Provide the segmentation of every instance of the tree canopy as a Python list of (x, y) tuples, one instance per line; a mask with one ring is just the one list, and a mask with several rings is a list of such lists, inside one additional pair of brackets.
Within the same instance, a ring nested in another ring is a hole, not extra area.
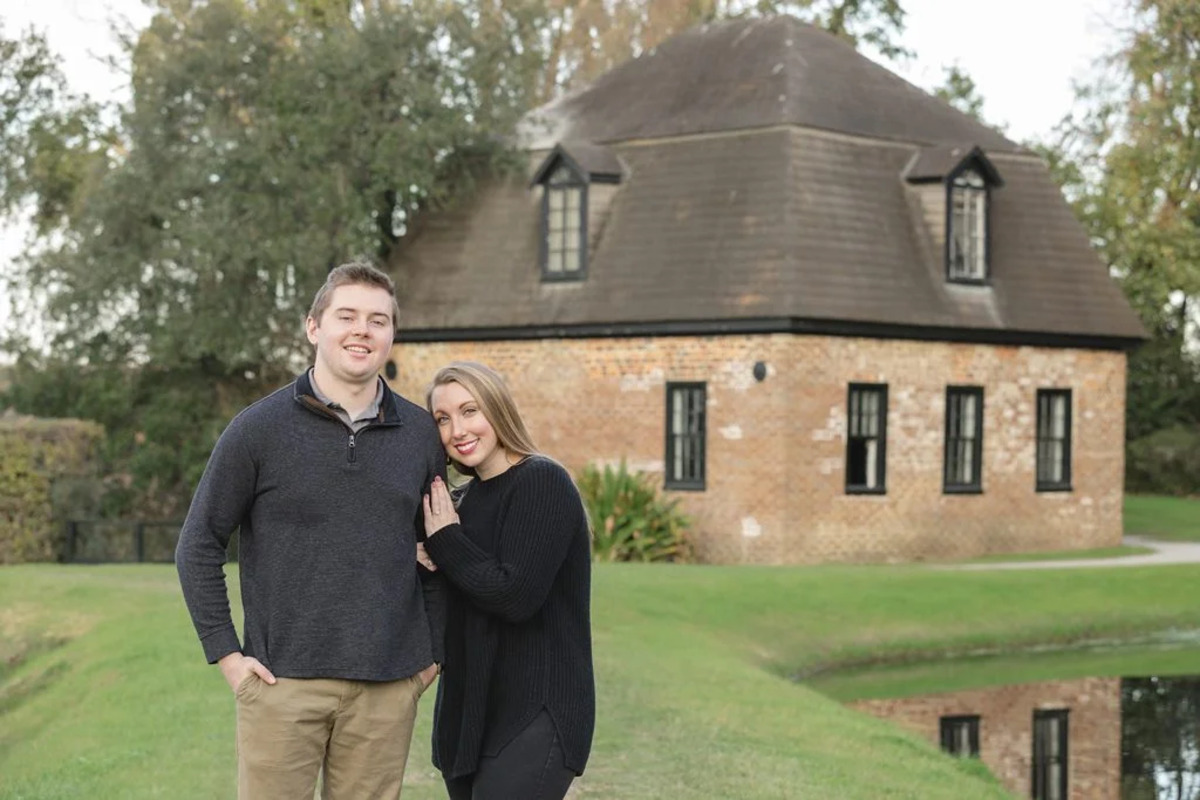
[[(110, 431), (114, 458), (127, 468), (134, 493), (187, 492), (220, 425), (255, 394), (282, 381), (308, 360), (301, 322), (312, 296), (332, 265), (357, 257), (385, 259), (417, 212), (456, 202), (478, 176), (507, 163), (503, 133), (525, 107), (542, 56), (527, 45), (537, 39), (538, 9), (532, 4), (413, 3), (275, 2), (160, 0), (150, 26), (132, 41), (132, 100), (113, 132), (92, 139), (87, 177), (63, 181), (61, 205), (69, 211), (47, 219), (47, 235), (17, 270), (24, 297), (44, 298), (44, 307), (17, 306), (8, 345), (20, 355), (9, 401), (41, 413), (98, 417)], [(42, 202), (54, 196), (54, 183), (43, 179), (31, 182)]]
[(1081, 89), (1076, 111), (1058, 127), (1056, 141), (1043, 151), (1098, 249), (1151, 334), (1152, 340), (1133, 354), (1130, 363), (1127, 432), (1132, 439), (1178, 423), (1200, 424), (1200, 360), (1197, 356), (1196, 311), (1200, 288), (1200, 5), (1179, 0), (1138, 0), (1130, 3), (1131, 23), (1118, 50), (1109, 56), (1107, 77)]

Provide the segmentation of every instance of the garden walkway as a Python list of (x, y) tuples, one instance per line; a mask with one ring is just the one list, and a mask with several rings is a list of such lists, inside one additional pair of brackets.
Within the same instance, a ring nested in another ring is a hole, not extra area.
[(1200, 542), (1177, 542), (1153, 540), (1137, 536), (1125, 536), (1123, 545), (1151, 548), (1153, 553), (1104, 558), (1013, 562), (997, 562), (955, 565), (954, 569), (968, 570), (1049, 569), (1093, 567), (1125, 567), (1200, 563)]

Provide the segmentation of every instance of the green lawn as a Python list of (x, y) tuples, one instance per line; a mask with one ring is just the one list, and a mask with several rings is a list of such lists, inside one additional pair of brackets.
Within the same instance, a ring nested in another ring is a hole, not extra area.
[(1126, 495), (1124, 507), (1124, 529), (1126, 534), (1141, 535), (1156, 539), (1200, 542), (1200, 498), (1185, 498)]
[[(1200, 565), (1148, 568), (969, 573), (914, 567), (821, 567), (795, 568), (604, 565), (595, 570), (594, 612), (600, 718), (591, 762), (577, 794), (597, 798), (918, 798), (1001, 798), (1007, 795), (977, 764), (943, 757), (934, 746), (881, 721), (853, 712), (791, 676), (823, 673), (823, 666), (913, 661), (943, 655), (1195, 628)], [(234, 787), (233, 702), (217, 671), (204, 664), (169, 566), (33, 566), (0, 569), (0, 798), (229, 798)], [(427, 758), (430, 704), (425, 703), (417, 733), (405, 800), (445, 796)]]

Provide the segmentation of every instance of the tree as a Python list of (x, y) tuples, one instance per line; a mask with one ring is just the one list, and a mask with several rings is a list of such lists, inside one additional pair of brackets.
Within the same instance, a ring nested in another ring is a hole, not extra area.
[(7, 38), (0, 24), (0, 218), (9, 217), (28, 200), (34, 202), (33, 215), (38, 232), (45, 233), (59, 224), (71, 207), (77, 188), (91, 170), (100, 150), (95, 143), (102, 137), (98, 108), (92, 103), (69, 93), (57, 59), (50, 51), (43, 36), (31, 31), (15, 39)]
[(9, 212), (23, 197), (29, 184), (25, 160), (32, 128), (40, 117), (53, 109), (56, 97), (65, 90), (65, 83), (60, 70), (43, 37), (33, 33), (14, 39), (7, 38), (0, 20), (0, 211)]
[(1042, 150), (1067, 196), (1153, 339), (1131, 356), (1127, 432), (1131, 439), (1176, 423), (1200, 424), (1200, 363), (1196, 348), (1195, 309), (1200, 290), (1200, 5), (1180, 0), (1137, 0), (1130, 4), (1132, 23), (1119, 50), (1108, 59), (1112, 77), (1081, 89), (1077, 100), (1084, 111), (1061, 122), (1054, 142)]
[[(180, 511), (217, 431), (248, 400), (285, 380), (309, 360), (301, 323), (309, 302), (331, 266), (359, 256), (383, 260), (424, 210), (451, 205), (466, 194), (479, 176), (512, 161), (498, 132), (509, 130), (524, 107), (542, 56), (533, 46), (540, 8), (532, 3), (392, 2), (210, 0), (200, 4), (161, 0), (148, 28), (132, 41), (132, 101), (93, 175), (50, 241), (27, 260), (18, 277), (24, 289), (46, 299), (45, 308), (14, 308), (19, 326), (9, 343), (20, 355), (9, 400), (23, 410), (99, 417), (109, 429), (111, 465), (132, 489), (126, 500), (146, 513), (169, 514)], [(51, 195), (52, 181), (42, 180), (37, 188)]]

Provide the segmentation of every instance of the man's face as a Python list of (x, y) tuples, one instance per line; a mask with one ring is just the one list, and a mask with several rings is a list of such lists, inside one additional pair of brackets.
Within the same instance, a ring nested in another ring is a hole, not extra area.
[(386, 289), (362, 284), (341, 285), (333, 291), (329, 304), (319, 320), (309, 317), (306, 322), (307, 339), (316, 346), (316, 361), (321, 374), (344, 384), (358, 386), (373, 381), (388, 358), (393, 340), (392, 299)]

